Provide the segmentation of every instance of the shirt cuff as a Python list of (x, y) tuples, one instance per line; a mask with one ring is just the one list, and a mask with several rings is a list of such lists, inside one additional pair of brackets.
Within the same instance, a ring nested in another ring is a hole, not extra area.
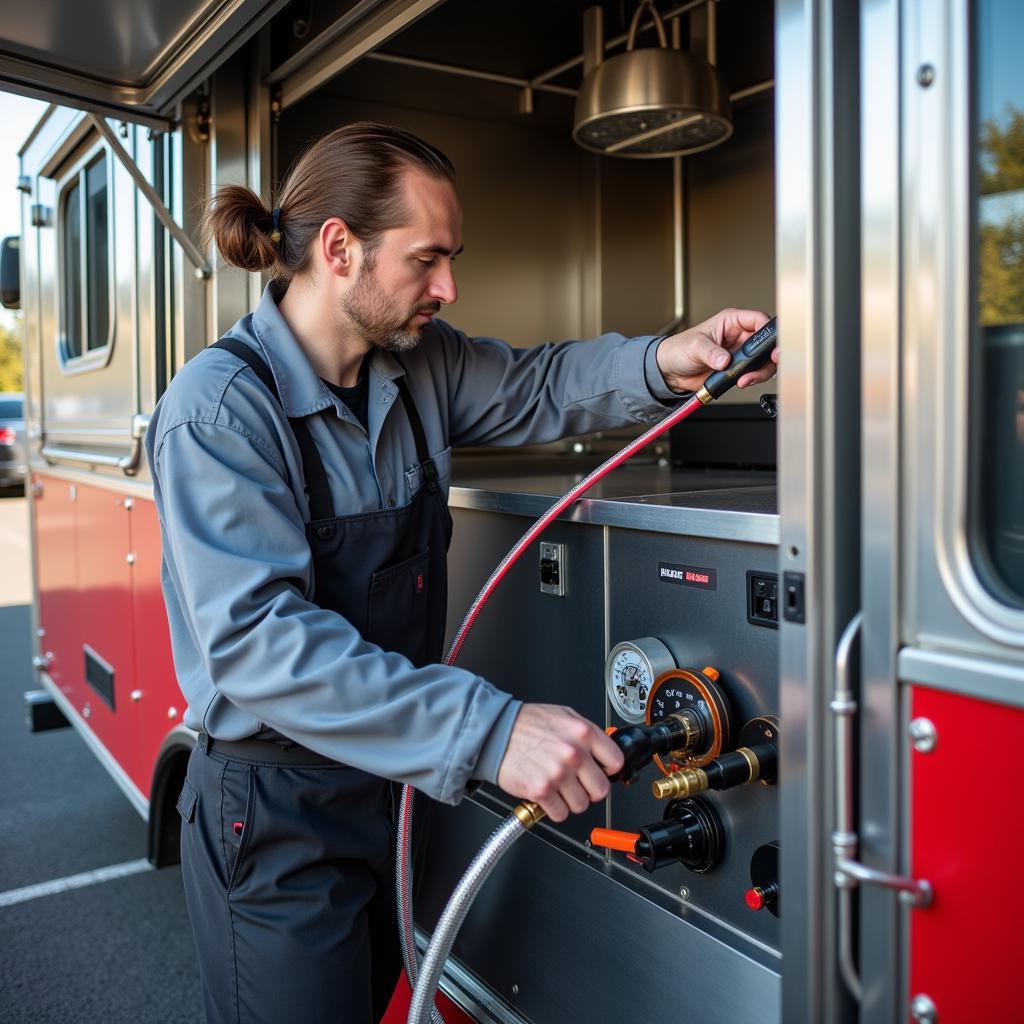
[(689, 399), (693, 392), (673, 392), (666, 383), (657, 362), (657, 350), (664, 337), (657, 337), (651, 341), (647, 347), (644, 362), (644, 374), (647, 387), (653, 397), (659, 401), (669, 406), (674, 406), (681, 401)]
[(472, 777), (476, 780), (496, 784), (498, 772), (509, 742), (511, 732), (523, 701), (511, 700), (495, 721), (482, 746)]

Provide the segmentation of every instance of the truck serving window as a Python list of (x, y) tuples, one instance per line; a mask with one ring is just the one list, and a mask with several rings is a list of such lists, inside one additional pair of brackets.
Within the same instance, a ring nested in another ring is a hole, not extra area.
[(1019, 41), (1024, 37), (1024, 6), (1016, 0), (976, 0), (973, 6), (974, 115), (975, 321), (973, 326), (974, 410), (974, 481), (971, 513), (983, 574), (998, 597), (1010, 604), (1024, 605), (1024, 78), (1020, 73)]
[(63, 190), (60, 204), (62, 359), (66, 364), (109, 346), (111, 331), (111, 288), (112, 284), (110, 235), (108, 157), (103, 153), (83, 165)]

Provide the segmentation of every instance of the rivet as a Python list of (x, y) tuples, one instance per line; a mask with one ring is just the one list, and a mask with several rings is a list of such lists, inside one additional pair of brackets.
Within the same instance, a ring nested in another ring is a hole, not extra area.
[(690, 892), (687, 886), (682, 886), (679, 890), (679, 895), (682, 900), (688, 901), (690, 897)]
[(922, 753), (929, 753), (935, 749), (938, 740), (936, 727), (932, 721), (924, 717), (919, 717), (911, 720), (908, 731), (915, 751)]
[(127, 498), (124, 503), (125, 510), (130, 510), (134, 507), (134, 502), (132, 498)]
[(130, 695), (130, 699), (134, 702), (139, 702), (142, 697), (142, 690), (136, 689), (131, 691)]
[(177, 718), (178, 714), (178, 710), (172, 706), (168, 708), (167, 717), (172, 720)]
[(928, 88), (933, 84), (936, 74), (934, 66), (926, 63), (921, 65), (918, 69), (916, 77), (919, 85), (923, 88)]
[(910, 1010), (911, 1016), (917, 1024), (938, 1024), (939, 1017), (937, 1007), (931, 998), (922, 993), (915, 996), (911, 1001)]
[(89, 719), (91, 716), (91, 705), (87, 702), (83, 707), (82, 715), (85, 719)]
[(326, 540), (333, 536), (333, 527), (328, 526), (319, 526), (316, 531), (319, 539)]
[(511, 991), (514, 996), (519, 995), (519, 987), (517, 983), (513, 983)]
[(130, 565), (135, 564), (136, 558), (135, 553), (128, 553), (126, 556), (126, 562)]

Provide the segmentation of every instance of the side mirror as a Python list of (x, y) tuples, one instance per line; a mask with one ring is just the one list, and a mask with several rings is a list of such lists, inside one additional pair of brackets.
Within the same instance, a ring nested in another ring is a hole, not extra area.
[(9, 236), (0, 241), (0, 305), (8, 309), (20, 309), (20, 236)]

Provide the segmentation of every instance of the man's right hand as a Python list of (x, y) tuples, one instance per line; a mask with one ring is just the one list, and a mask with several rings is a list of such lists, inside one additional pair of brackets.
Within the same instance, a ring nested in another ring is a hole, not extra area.
[(570, 813), (581, 813), (592, 803), (604, 799), (610, 790), (609, 776), (623, 767), (623, 755), (615, 743), (597, 726), (569, 707), (526, 703), (520, 708), (497, 777), (498, 786), (514, 797), (530, 800), (540, 805), (550, 819), (556, 822), (564, 821)]

